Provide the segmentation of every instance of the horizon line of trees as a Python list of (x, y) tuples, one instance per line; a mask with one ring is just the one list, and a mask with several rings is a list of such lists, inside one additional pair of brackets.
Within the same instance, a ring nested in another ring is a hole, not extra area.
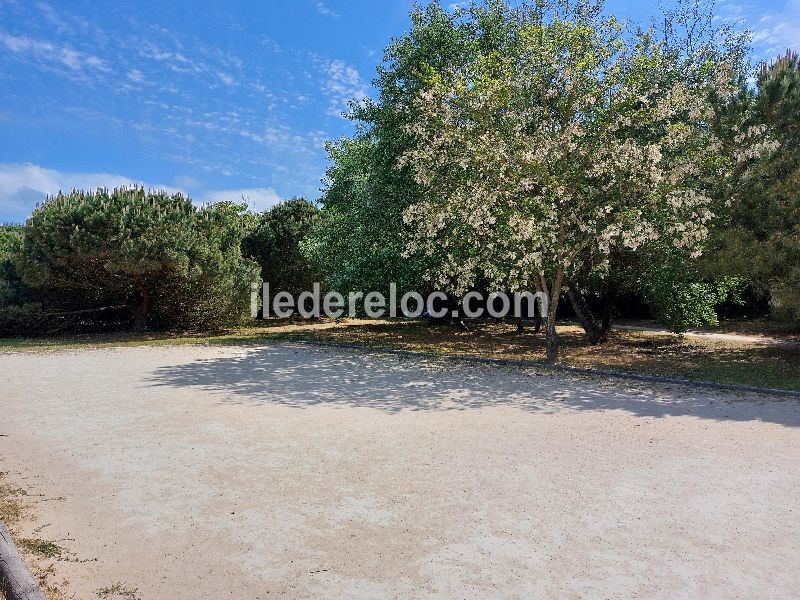
[(319, 221), (302, 247), (324, 280), (339, 289), (379, 289), (388, 281), (403, 282), (408, 289), (436, 286), (458, 296), (470, 289), (540, 290), (551, 296), (547, 355), (557, 358), (556, 319), (567, 303), (584, 328), (589, 343), (603, 343), (622, 300), (646, 305), (651, 315), (674, 330), (716, 324), (718, 307), (748, 302), (751, 309), (768, 302), (773, 317), (800, 323), (800, 65), (794, 51), (752, 69), (747, 33), (718, 23), (712, 3), (679, 1), (650, 28), (629, 28), (603, 11), (602, 3), (550, 0), (513, 6), (501, 0), (488, 0), (449, 12), (436, 1), (413, 10), (411, 31), (388, 45), (375, 82), (379, 97), (351, 106), (357, 133), (328, 144), (330, 162)]
[(617, 314), (646, 312), (674, 330), (716, 324), (720, 308), (768, 312), (775, 318), (800, 323), (800, 62), (795, 51), (752, 69), (746, 32), (717, 26), (712, 4), (680, 0), (658, 27), (631, 29), (603, 11), (602, 3), (544, 0), (512, 6), (501, 0), (489, 0), (451, 11), (434, 2), (412, 10), (410, 31), (388, 44), (375, 83), (379, 97), (350, 106), (356, 133), (328, 144), (329, 166), (319, 205), (297, 197), (256, 216), (233, 202), (196, 208), (187, 197), (134, 188), (61, 194), (41, 204), (23, 227), (0, 227), (0, 330), (4, 334), (75, 329), (79, 326), (208, 329), (247, 319), (251, 281), (258, 276), (297, 294), (318, 279), (335, 291), (385, 290), (391, 281), (402, 291), (443, 289), (455, 299), (471, 290), (542, 291), (551, 298), (546, 330), (550, 360), (557, 359), (556, 320), (566, 309), (580, 321), (591, 344), (604, 342)]

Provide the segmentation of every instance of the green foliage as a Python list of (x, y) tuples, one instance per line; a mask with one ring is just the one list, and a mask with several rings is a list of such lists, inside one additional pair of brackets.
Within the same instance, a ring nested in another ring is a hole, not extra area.
[(21, 226), (9, 225), (0, 225), (0, 260), (6, 259), (18, 252), (21, 246), (23, 234), (23, 229)]
[(688, 280), (667, 269), (662, 269), (650, 282), (647, 298), (658, 321), (674, 332), (681, 332), (693, 328), (719, 325), (716, 307), (730, 299), (736, 302), (745, 281), (741, 278), (722, 278), (709, 282)]
[(308, 235), (318, 216), (319, 210), (316, 206), (302, 198), (295, 198), (279, 204), (262, 214), (259, 218), (252, 231), (245, 236), (241, 245), (243, 255), (255, 259), (260, 266), (262, 279), (270, 284), (273, 291), (287, 291), (295, 295), (310, 289), (316, 278), (316, 273), (300, 250), (300, 245)]
[(411, 14), (412, 26), (408, 33), (396, 39), (387, 47), (374, 84), (379, 91), (378, 100), (354, 106), (350, 117), (358, 126), (356, 136), (328, 144), (331, 165), (327, 172), (327, 185), (321, 200), (324, 209), (310, 237), (303, 242), (303, 251), (330, 288), (344, 292), (352, 290), (384, 290), (390, 281), (396, 282), (399, 290), (417, 289), (423, 291), (430, 285), (424, 274), (440, 257), (415, 253), (404, 257), (408, 229), (403, 219), (404, 211), (424, 195), (407, 168), (399, 168), (399, 159), (415, 143), (405, 128), (417, 119), (415, 100), (419, 92), (430, 87), (445, 70), (457, 68), (482, 49), (488, 51), (507, 42), (507, 9), (501, 2), (494, 2), (451, 13), (435, 1), (423, 7), (416, 7)]
[(750, 162), (740, 181), (740, 193), (729, 211), (727, 224), (716, 230), (708, 262), (710, 272), (725, 274), (745, 274), (771, 294), (773, 315), (778, 318), (800, 322), (800, 61), (796, 53), (788, 52), (771, 64), (762, 66), (758, 73), (756, 93), (750, 99), (750, 117), (754, 123), (767, 125), (778, 146), (774, 153)]
[(245, 231), (245, 207), (225, 202), (197, 209), (187, 197), (134, 187), (92, 192), (75, 191), (49, 199), (33, 213), (26, 225), (23, 245), (17, 268), (24, 282), (34, 290), (34, 296), (46, 306), (45, 312), (83, 314), (89, 319), (102, 319), (108, 314), (132, 316), (134, 326), (164, 329), (202, 329), (219, 327), (241, 319), (249, 306), (250, 283), (258, 277), (255, 265), (242, 257), (239, 246)]
[[(716, 131), (717, 112), (739, 95), (742, 79), (736, 55), (715, 47), (711, 36), (686, 45), (687, 50), (662, 40), (655, 30), (631, 32), (612, 16), (603, 13), (601, 3), (543, 0), (509, 7), (496, 1), (487, 12), (498, 10), (502, 24), (494, 45), (478, 47), (465, 61), (435, 72), (408, 113), (415, 118), (404, 130), (415, 139), (398, 164), (412, 168), (415, 181), (425, 193), (402, 214), (412, 234), (406, 252), (420, 251), (435, 259), (430, 272), (437, 285), (459, 295), (484, 278), (493, 288), (541, 289), (551, 297), (547, 331), (549, 359), (556, 359), (555, 318), (562, 286), (567, 286), (576, 313), (592, 339), (601, 339), (578, 296), (579, 282), (606, 269), (613, 252), (647, 250), (658, 243), (687, 256), (699, 256), (715, 212), (719, 188), (730, 179), (743, 152), (758, 152), (749, 141), (764, 129), (734, 127), (740, 148), (728, 146), (729, 131)], [(680, 290), (693, 308), (701, 290)], [(476, 19), (472, 7), (462, 22)]]
[(22, 246), (23, 234), (23, 228), (19, 226), (0, 226), (0, 332), (7, 334), (13, 334), (22, 332), (28, 329), (40, 308), (39, 305), (25, 303), (29, 291), (17, 274), (15, 263)]
[[(616, 292), (639, 298), (648, 309), (652, 317), (673, 332), (683, 332), (690, 328), (712, 327), (719, 325), (718, 310), (721, 305), (744, 306), (743, 294), (749, 282), (742, 276), (713, 276), (703, 273), (703, 264), (691, 259), (686, 252), (674, 249), (664, 243), (657, 243), (637, 252), (616, 252), (612, 258), (610, 272), (602, 281), (613, 286)], [(600, 283), (594, 281), (594, 289), (601, 289)]]

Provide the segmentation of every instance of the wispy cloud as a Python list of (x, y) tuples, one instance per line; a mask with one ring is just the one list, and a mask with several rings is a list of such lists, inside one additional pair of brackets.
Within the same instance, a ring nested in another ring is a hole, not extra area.
[(752, 4), (728, 1), (719, 3), (721, 16), (751, 30), (752, 34), (752, 40), (757, 60), (770, 60), (790, 48), (796, 49), (800, 48), (800, 0), (787, 0), (783, 7), (777, 6), (768, 12), (760, 12), (761, 8)]
[(144, 81), (145, 77), (143, 73), (138, 69), (131, 69), (127, 74), (127, 78), (134, 82), (138, 83)]
[(800, 48), (800, 7), (789, 4), (785, 12), (781, 14), (766, 14), (760, 20), (758, 26), (753, 29), (753, 43), (760, 49), (762, 54), (766, 54), (766, 58), (771, 58), (790, 48), (795, 49)]
[(81, 34), (87, 34), (91, 28), (91, 24), (89, 20), (62, 10), (57, 10), (51, 5), (46, 2), (39, 2), (35, 4), (40, 13), (49, 26), (60, 33), (77, 32)]
[(141, 47), (140, 52), (141, 56), (158, 62), (163, 64), (172, 71), (180, 73), (199, 73), (208, 70), (208, 67), (201, 61), (188, 57), (183, 53), (177, 50), (165, 49), (154, 44), (150, 43)]
[(19, 164), (12, 163), (8, 164), (0, 164), (0, 212), (6, 220), (21, 222), (27, 218), (39, 203), (43, 202), (49, 195), (54, 195), (61, 191), (65, 192), (74, 189), (95, 189), (101, 187), (113, 188), (124, 185), (139, 184), (151, 188), (165, 189), (170, 192), (181, 191), (176, 187), (154, 184), (149, 184), (131, 177), (110, 173), (68, 173), (28, 163)]
[(367, 86), (356, 69), (343, 61), (337, 59), (328, 62), (326, 68), (327, 78), (324, 84), (324, 88), (329, 97), (328, 115), (341, 116), (348, 108), (348, 102), (352, 100), (360, 103), (367, 95)]
[(110, 69), (107, 62), (96, 56), (76, 50), (68, 45), (57, 45), (48, 41), (22, 35), (12, 35), (6, 32), (0, 31), (0, 45), (12, 53), (30, 58), (44, 66), (57, 66), (64, 67), (77, 74), (85, 73), (89, 71), (95, 71), (108, 72)]
[(236, 82), (234, 78), (228, 74), (220, 70), (217, 74), (220, 79), (225, 85), (229, 86), (233, 86)]
[[(95, 10), (47, 0), (0, 2), (0, 79), (5, 85), (0, 87), (0, 120), (37, 128), (31, 135), (50, 130), (49, 142), (7, 158), (25, 173), (24, 182), (0, 187), (0, 218), (23, 219), (44, 195), (72, 187), (114, 186), (136, 180), (123, 175), (134, 172), (147, 179), (153, 164), (160, 165), (150, 178), (177, 184), (176, 174), (197, 178), (212, 188), (232, 191), (251, 190), (250, 195), (263, 204), (269, 200), (266, 189), (282, 195), (301, 194), (316, 198), (325, 169), (324, 141), (348, 131), (349, 125), (330, 118), (348, 110), (348, 100), (362, 100), (370, 89), (351, 58), (321, 55), (303, 46), (302, 39), (280, 46), (264, 35), (227, 37), (229, 24), (220, 24), (220, 46), (212, 39), (197, 37), (197, 29), (182, 27), (164, 14), (153, 16), (136, 7), (117, 10), (103, 6)], [(23, 160), (45, 165), (62, 164), (55, 148), (68, 136), (85, 141), (86, 153), (74, 169), (83, 173), (58, 173), (30, 165), (23, 169)], [(338, 6), (330, 0), (307, 0), (306, 8), (333, 17)], [(103, 149), (103, 139), (126, 139), (126, 153), (113, 146)], [(35, 86), (42, 82), (53, 83), (59, 94), (41, 94)], [(101, 155), (110, 172), (100, 174), (90, 160)], [(204, 193), (204, 187), (187, 186), (191, 192)], [(272, 50), (265, 58), (264, 45)]]
[(317, 11), (321, 14), (325, 16), (337, 18), (341, 16), (340, 15), (328, 7), (323, 1), (319, 0), (315, 4)]
[[(170, 193), (182, 192), (191, 196), (195, 204), (211, 204), (222, 201), (245, 202), (252, 211), (260, 212), (268, 209), (284, 199), (271, 187), (260, 187), (214, 190), (203, 190), (199, 181), (194, 178), (185, 176), (176, 177), (173, 185), (149, 183), (133, 177), (111, 173), (71, 173), (47, 168), (29, 163), (0, 163), (0, 213), (7, 222), (24, 222), (37, 206), (60, 191), (66, 192), (76, 189), (90, 190), (100, 188), (111, 188), (129, 185), (141, 185), (149, 189), (165, 190)], [(189, 189), (199, 190), (191, 195)]]

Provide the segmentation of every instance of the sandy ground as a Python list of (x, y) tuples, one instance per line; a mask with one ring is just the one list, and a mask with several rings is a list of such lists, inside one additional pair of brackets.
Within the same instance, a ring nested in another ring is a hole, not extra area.
[[(783, 346), (791, 348), (800, 347), (800, 341), (794, 338), (784, 339), (766, 335), (721, 333), (717, 332), (701, 331), (688, 330), (680, 334), (689, 338), (697, 338), (727, 342), (774, 346)], [(619, 324), (615, 323), (614, 328), (617, 329), (653, 333), (661, 335), (670, 336), (675, 335), (675, 333), (663, 328), (640, 326), (641, 325)]]
[(62, 541), (74, 559), (55, 563), (77, 598), (98, 598), (98, 590), (120, 581), (141, 598), (795, 598), (800, 596), (800, 403), (794, 400), (723, 396), (676, 388), (657, 390), (586, 380), (567, 380), (489, 367), (454, 367), (395, 357), (286, 345), (254, 348), (163, 347), (0, 355), (0, 467), (38, 498), (29, 531), (44, 526), (39, 536)]

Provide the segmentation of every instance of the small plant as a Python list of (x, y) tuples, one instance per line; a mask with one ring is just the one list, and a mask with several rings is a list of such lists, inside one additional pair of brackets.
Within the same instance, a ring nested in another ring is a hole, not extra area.
[(136, 588), (132, 589), (129, 588), (121, 582), (117, 582), (108, 587), (102, 588), (97, 592), (97, 596), (102, 599), (117, 598), (122, 598), (126, 600), (139, 600), (138, 591)]
[(20, 547), (32, 553), (48, 558), (56, 558), (62, 555), (63, 549), (55, 543), (50, 541), (44, 540), (37, 538), (23, 538), (18, 541)]

